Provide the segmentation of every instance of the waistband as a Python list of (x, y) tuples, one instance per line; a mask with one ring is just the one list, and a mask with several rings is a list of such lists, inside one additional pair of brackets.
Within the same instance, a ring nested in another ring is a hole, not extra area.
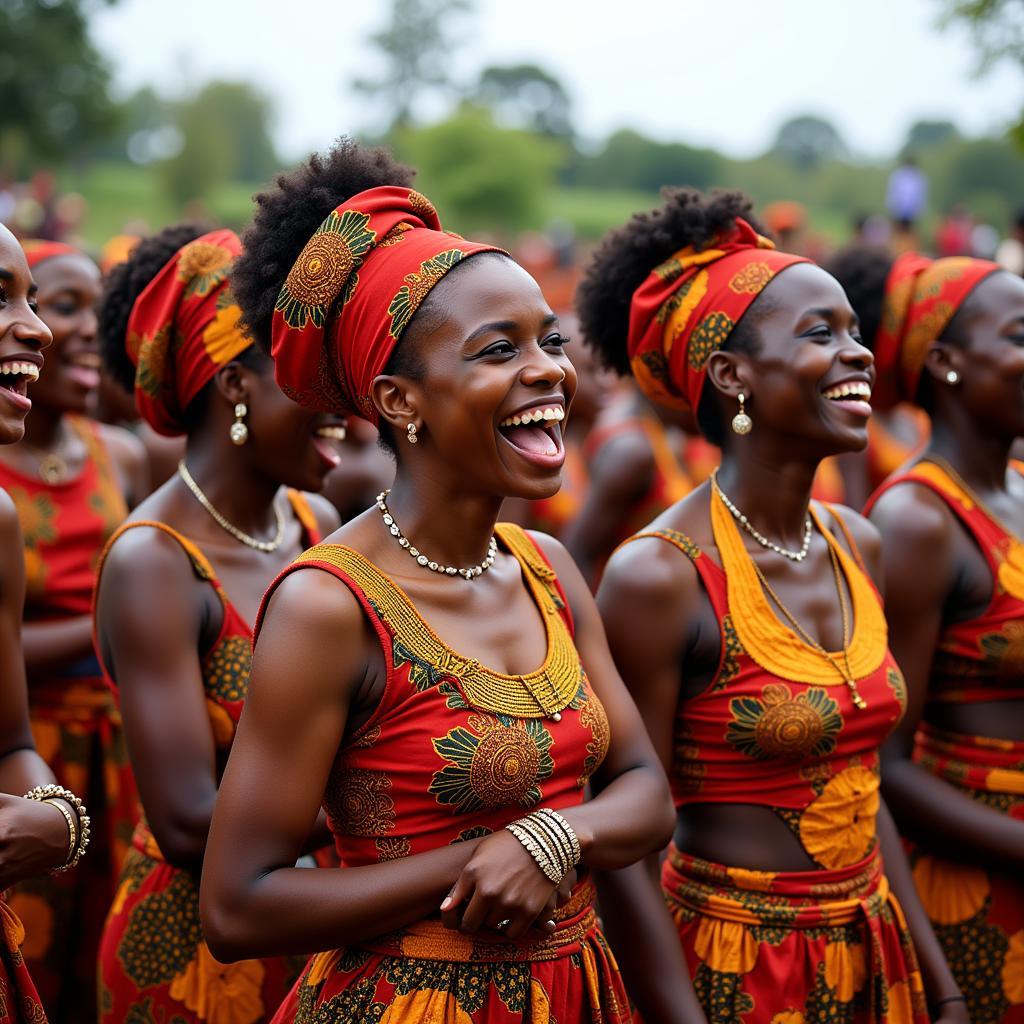
[(913, 754), (913, 760), (932, 773), (954, 784), (979, 791), (1024, 796), (1024, 742), (973, 736), (945, 731), (922, 722), (916, 733)]
[(358, 945), (360, 949), (388, 956), (418, 959), (438, 960), (453, 963), (488, 962), (533, 962), (552, 961), (580, 953), (589, 938), (597, 932), (598, 926), (594, 907), (595, 891), (592, 883), (587, 881), (577, 885), (567, 903), (554, 914), (556, 925), (554, 933), (539, 940), (503, 941), (494, 933), (470, 935), (448, 929), (436, 918), (425, 919), (401, 930)]
[(846, 924), (877, 918), (890, 897), (889, 883), (883, 872), (881, 857), (877, 851), (856, 863), (840, 869), (797, 872), (767, 872), (727, 866), (698, 859), (682, 852), (672, 843), (662, 869), (662, 886), (669, 909), (694, 912), (704, 917), (746, 925), (762, 925), (799, 929)]

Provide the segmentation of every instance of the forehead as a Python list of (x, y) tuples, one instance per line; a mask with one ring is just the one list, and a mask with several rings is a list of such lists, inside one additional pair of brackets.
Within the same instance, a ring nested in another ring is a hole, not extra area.
[(768, 284), (755, 304), (764, 301), (770, 308), (765, 317), (782, 320), (798, 318), (812, 309), (823, 309), (852, 314), (853, 310), (841, 285), (832, 275), (813, 263), (800, 263), (786, 268)]
[(87, 256), (67, 254), (47, 259), (38, 264), (34, 271), (34, 277), (41, 291), (51, 291), (59, 289), (77, 289), (98, 290), (100, 283), (100, 270)]
[(967, 300), (968, 314), (973, 318), (984, 317), (999, 321), (1018, 318), (1024, 316), (1024, 279), (1005, 271), (993, 273), (979, 283)]
[(482, 254), (470, 258), (447, 275), (433, 290), (430, 297), (431, 304), (443, 317), (445, 327), (468, 334), (484, 323), (509, 320), (528, 326), (551, 316), (551, 310), (533, 277), (510, 258), (496, 255)]
[(24, 252), (14, 235), (4, 226), (0, 223), (0, 268), (27, 281), (30, 276)]

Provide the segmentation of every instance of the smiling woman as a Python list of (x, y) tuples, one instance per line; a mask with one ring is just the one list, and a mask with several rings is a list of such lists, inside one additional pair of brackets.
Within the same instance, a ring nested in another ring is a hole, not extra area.
[(917, 899), (897, 836), (878, 795), (879, 746), (900, 720), (907, 696), (888, 646), (876, 584), (878, 537), (861, 516), (810, 501), (814, 476), (823, 458), (864, 448), (875, 372), (848, 300), (834, 277), (800, 257), (778, 252), (749, 222), (750, 203), (740, 194), (666, 190), (664, 206), (610, 234), (597, 252), (577, 296), (581, 325), (607, 364), (632, 373), (644, 393), (667, 406), (695, 413), (704, 435), (722, 446), (722, 465), (712, 479), (658, 517), (611, 558), (597, 596), (613, 652), (672, 780), (678, 814), (675, 839), (661, 873), (664, 906), (654, 884), (659, 864), (601, 876), (610, 939), (646, 1020), (671, 1020), (696, 997), (707, 1020), (816, 1021), (835, 1014), (857, 1024), (907, 1024), (928, 1021), (925, 993), (940, 1008), (935, 1019), (965, 1021), (962, 1003)]
[[(556, 320), (532, 278), (503, 252), (443, 232), (436, 211), (385, 154), (342, 141), (327, 157), (315, 157), (265, 194), (235, 274), (236, 292), (255, 337), (272, 352), (280, 385), (304, 403), (378, 423), (398, 463), (394, 486), (375, 505), (292, 565), (267, 593), (259, 619), (249, 699), (218, 799), (203, 872), (202, 915), (214, 954), (232, 959), (275, 952), (318, 951), (275, 1020), (345, 1024), (363, 1020), (626, 1024), (630, 1007), (595, 916), (591, 868), (624, 866), (664, 844), (672, 822), (666, 780), (610, 660), (592, 597), (559, 544), (496, 521), (504, 497), (549, 497), (557, 488), (564, 455), (561, 427), (576, 387)], [(316, 874), (291, 868), (322, 801), (344, 869)]]

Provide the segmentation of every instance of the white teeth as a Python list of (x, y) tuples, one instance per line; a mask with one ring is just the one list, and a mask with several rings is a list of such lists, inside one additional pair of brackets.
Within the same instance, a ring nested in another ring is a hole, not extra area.
[(83, 353), (74, 358), (73, 362), (77, 365), (86, 368), (99, 370), (101, 367), (101, 361), (100, 356), (94, 353)]
[(514, 415), (498, 424), (503, 427), (525, 425), (543, 422), (560, 422), (564, 420), (565, 412), (564, 407), (560, 406), (533, 409), (524, 413)]
[(316, 431), (316, 435), (323, 438), (340, 442), (345, 441), (347, 434), (346, 426), (323, 426)]
[(870, 385), (865, 382), (853, 382), (836, 386), (824, 392), (824, 397), (834, 400), (848, 397), (852, 397), (870, 400), (871, 394), (871, 390)]
[(0, 374), (7, 375), (23, 376), (27, 377), (29, 382), (33, 382), (39, 379), (39, 368), (33, 363), (17, 361), (8, 361), (0, 364)]

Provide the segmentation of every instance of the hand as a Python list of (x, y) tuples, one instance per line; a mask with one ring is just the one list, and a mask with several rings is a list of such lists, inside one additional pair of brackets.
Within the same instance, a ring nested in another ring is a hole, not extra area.
[(69, 850), (69, 833), (67, 821), (56, 807), (37, 801), (0, 793), (0, 891), (15, 883), (62, 865), (67, 861)]
[(938, 1015), (934, 1019), (934, 1024), (970, 1024), (970, 1019), (966, 1003), (961, 1001), (946, 1002), (936, 1008)]
[[(484, 927), (495, 930), (508, 939), (520, 939), (537, 923), (547, 935), (552, 929), (546, 926), (554, 909), (568, 897), (567, 878), (556, 888), (513, 834), (503, 829), (481, 840), (441, 907), (442, 921), (446, 927), (472, 934)], [(505, 921), (510, 922), (499, 929), (498, 924)]]

